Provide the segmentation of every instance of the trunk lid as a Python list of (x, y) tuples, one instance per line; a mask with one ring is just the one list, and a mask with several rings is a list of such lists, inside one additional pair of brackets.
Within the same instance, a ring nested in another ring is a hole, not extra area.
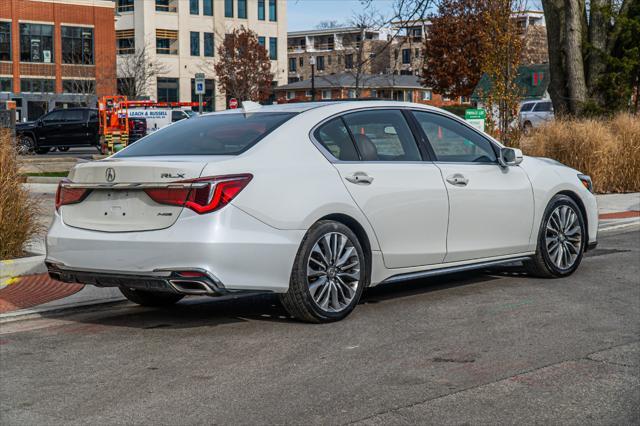
[(136, 188), (137, 184), (141, 186), (154, 184), (161, 185), (200, 177), (202, 171), (208, 162), (225, 159), (220, 157), (214, 159), (199, 157), (187, 157), (177, 161), (170, 161), (149, 157), (138, 157), (130, 159), (113, 159), (79, 164), (70, 173), (69, 178), (76, 185), (86, 184), (90, 191), (80, 203), (60, 206), (60, 212), (63, 222), (69, 226), (96, 231), (115, 232), (147, 231), (168, 228), (176, 222), (183, 208), (182, 206), (160, 204), (151, 199), (142, 188)]

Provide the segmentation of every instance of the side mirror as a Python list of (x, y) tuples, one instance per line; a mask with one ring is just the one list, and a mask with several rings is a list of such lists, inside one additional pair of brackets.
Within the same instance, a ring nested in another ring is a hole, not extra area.
[(42, 127), (44, 124), (43, 120), (41, 119), (40, 118), (37, 122), (37, 126), (40, 127)]
[(523, 155), (521, 149), (509, 148), (502, 148), (500, 152), (499, 162), (502, 167), (515, 166), (520, 164), (523, 160)]

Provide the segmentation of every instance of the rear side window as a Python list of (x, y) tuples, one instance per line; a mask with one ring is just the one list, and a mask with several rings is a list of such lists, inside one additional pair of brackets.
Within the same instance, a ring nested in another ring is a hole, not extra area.
[(141, 139), (114, 156), (117, 157), (189, 155), (237, 155), (247, 150), (275, 129), (294, 116), (294, 113), (256, 113), (252, 114), (236, 113), (226, 113), (215, 115), (206, 115), (187, 120), (182, 120), (155, 132)]
[(535, 105), (534, 111), (539, 112), (550, 112), (551, 110), (551, 102), (542, 102)]
[(321, 126), (314, 134), (315, 138), (336, 158), (342, 161), (357, 161), (359, 158), (347, 129), (344, 124), (341, 118), (336, 118)]
[(68, 110), (64, 111), (64, 120), (68, 122), (81, 121), (85, 120), (84, 119), (84, 111), (82, 110)]

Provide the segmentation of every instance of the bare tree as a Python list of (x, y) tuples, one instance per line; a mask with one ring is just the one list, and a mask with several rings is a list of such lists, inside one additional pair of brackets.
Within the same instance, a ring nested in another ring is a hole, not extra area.
[(166, 68), (156, 60), (150, 58), (148, 46), (144, 46), (136, 49), (133, 53), (119, 56), (117, 68), (118, 86), (119, 94), (124, 95), (131, 99), (135, 99), (148, 95), (148, 90), (150, 85), (155, 79), (159, 75), (165, 72)]
[(315, 26), (315, 28), (320, 30), (325, 29), (339, 28), (341, 25), (338, 20), (325, 20), (327, 21), (322, 21)]

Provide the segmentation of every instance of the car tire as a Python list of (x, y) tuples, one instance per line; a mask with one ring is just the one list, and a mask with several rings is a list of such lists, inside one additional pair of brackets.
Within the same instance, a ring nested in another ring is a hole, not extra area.
[(65, 152), (69, 151), (70, 148), (67, 146), (59, 146), (61, 147), (57, 147), (57, 150), (61, 152)]
[(35, 144), (34, 140), (31, 136), (25, 135), (20, 135), (18, 138), (18, 142), (16, 146), (17, 152), (20, 155), (25, 155), (32, 154), (35, 149)]
[(143, 306), (154, 307), (160, 307), (173, 305), (182, 299), (185, 295), (160, 292), (149, 291), (132, 289), (124, 287), (119, 287), (121, 293), (130, 301)]
[(43, 155), (48, 153), (49, 152), (51, 148), (46, 147), (37, 147), (39, 148), (35, 148), (35, 153), (39, 155)]
[(577, 269), (581, 262), (586, 245), (586, 228), (583, 215), (578, 205), (570, 197), (563, 195), (556, 195), (550, 202), (545, 211), (538, 234), (538, 239), (536, 253), (531, 259), (525, 262), (525, 268), (530, 275), (545, 278), (556, 278), (569, 276)]
[(368, 286), (370, 280), (364, 251), (355, 233), (345, 225), (339, 222), (324, 220), (313, 225), (306, 234), (297, 253), (292, 270), (288, 291), (280, 296), (281, 303), (292, 316), (305, 322), (318, 323), (337, 321), (343, 319), (351, 313), (361, 298), (364, 288)]

